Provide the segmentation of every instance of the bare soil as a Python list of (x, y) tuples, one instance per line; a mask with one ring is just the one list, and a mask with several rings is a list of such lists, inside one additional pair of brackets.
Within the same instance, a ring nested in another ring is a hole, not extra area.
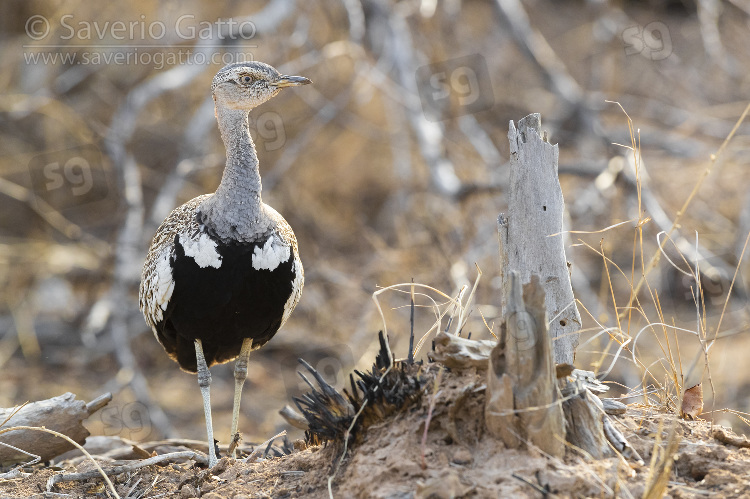
[[(483, 412), (485, 373), (470, 370), (444, 372), (436, 393), (432, 382), (428, 383), (421, 398), (383, 421), (368, 428), (348, 451), (332, 482), (332, 497), (350, 498), (565, 497), (642, 497), (659, 465), (651, 460), (655, 448), (665, 449), (673, 424), (679, 441), (666, 491), (669, 497), (686, 498), (720, 495), (724, 497), (747, 497), (750, 492), (750, 449), (726, 445), (713, 438), (710, 421), (684, 421), (669, 413), (644, 406), (632, 405), (624, 416), (612, 418), (646, 463), (642, 465), (616, 457), (593, 461), (569, 449), (564, 460), (549, 458), (534, 450), (511, 450), (485, 432)], [(342, 452), (341, 444), (307, 447), (299, 440), (290, 455), (247, 463), (225, 457), (210, 471), (190, 461), (143, 468), (111, 477), (120, 497), (169, 497), (239, 498), (246, 497), (329, 497), (328, 480)], [(54, 472), (52, 468), (37, 468), (20, 478), (0, 482), (0, 497), (16, 498), (43, 497), (47, 481)], [(78, 482), (64, 482), (54, 486), (54, 492), (71, 497), (111, 497), (101, 478)], [(90, 471), (93, 467), (91, 461), (79, 461), (78, 465), (66, 467), (66, 461), (60, 464), (65, 473)], [(424, 445), (422, 441), (430, 404), (434, 404)], [(430, 365), (427, 370), (438, 370), (437, 365)], [(119, 463), (101, 463), (105, 467)]]

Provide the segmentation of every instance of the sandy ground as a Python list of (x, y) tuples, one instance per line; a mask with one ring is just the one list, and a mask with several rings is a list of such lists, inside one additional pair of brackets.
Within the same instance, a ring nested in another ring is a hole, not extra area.
[[(679, 440), (666, 491), (668, 497), (685, 498), (712, 496), (747, 497), (750, 491), (750, 449), (727, 445), (713, 438), (709, 421), (686, 421), (654, 408), (632, 405), (624, 416), (612, 418), (645, 462), (644, 466), (617, 456), (593, 461), (570, 449), (563, 460), (549, 458), (534, 450), (510, 450), (484, 430), (485, 373), (473, 369), (444, 371), (436, 393), (432, 381), (425, 384), (421, 396), (398, 411), (361, 432), (332, 479), (332, 497), (385, 498), (532, 497), (642, 497), (659, 466), (652, 455), (663, 456), (673, 427)], [(192, 461), (170, 462), (113, 475), (112, 480), (120, 497), (144, 498), (169, 497), (241, 498), (246, 497), (329, 497), (328, 481), (343, 450), (340, 442), (311, 447), (298, 440), (288, 455), (249, 463), (225, 457), (210, 471)], [(45, 497), (46, 482), (57, 470), (38, 466), (16, 479), (0, 481), (0, 496), (12, 498)], [(56, 484), (50, 497), (113, 497), (100, 478)], [(66, 473), (93, 470), (92, 462), (79, 459), (59, 463)], [(422, 442), (430, 405), (434, 403), (424, 446)], [(428, 364), (424, 371), (429, 378), (440, 367)], [(105, 467), (134, 461), (102, 463)]]

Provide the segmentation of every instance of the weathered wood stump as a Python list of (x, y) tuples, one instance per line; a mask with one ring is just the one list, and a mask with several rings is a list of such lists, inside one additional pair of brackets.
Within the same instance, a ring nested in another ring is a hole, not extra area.
[[(518, 129), (510, 122), (509, 136), (511, 155), (510, 186), (508, 192), (508, 213), (499, 215), (500, 260), (503, 283), (502, 297), (503, 315), (499, 341), (489, 355), (485, 419), (488, 432), (512, 448), (534, 446), (553, 456), (560, 457), (565, 453), (566, 441), (593, 458), (609, 457), (615, 450), (640, 462), (639, 456), (612, 424), (601, 401), (595, 394), (606, 390), (590, 372), (572, 369), (581, 321), (574, 297), (562, 238), (564, 203), (557, 173), (558, 148), (540, 136), (540, 115), (532, 114), (519, 121)], [(476, 365), (480, 363), (478, 349), (454, 342), (449, 345), (440, 343), (445, 352), (460, 351)], [(624, 406), (608, 403), (610, 411), (622, 413)]]
[(511, 448), (522, 448), (527, 441), (550, 455), (560, 457), (565, 454), (565, 421), (560, 401), (561, 397), (557, 384), (555, 363), (552, 355), (547, 328), (545, 293), (536, 275), (532, 275), (530, 283), (523, 287), (523, 296), (520, 279), (515, 272), (511, 272), (510, 296), (506, 297), (506, 307), (499, 342), (490, 355), (487, 383), (487, 400), (485, 408), (485, 420), (488, 431)]
[(573, 364), (581, 321), (573, 294), (562, 234), (563, 225), (564, 202), (558, 176), (558, 147), (540, 136), (541, 122), (539, 114), (531, 114), (518, 122), (518, 129), (510, 121), (508, 137), (510, 144), (510, 180), (507, 194), (508, 212), (500, 215), (498, 220), (501, 272), (503, 283), (503, 308), (508, 305), (504, 302), (511, 294), (510, 289), (511, 285), (510, 270), (518, 273), (522, 283), (528, 283), (533, 273), (539, 274), (545, 293), (548, 316), (550, 321), (549, 333), (554, 340), (553, 349), (555, 362)]

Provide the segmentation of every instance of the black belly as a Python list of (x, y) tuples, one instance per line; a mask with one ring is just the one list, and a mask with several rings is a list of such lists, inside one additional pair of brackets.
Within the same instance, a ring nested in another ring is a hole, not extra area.
[(280, 327), (285, 305), (293, 291), (294, 271), (294, 256), (290, 251), (290, 258), (273, 270), (257, 270), (252, 267), (252, 256), (257, 244), (231, 244), (217, 247), (222, 260), (219, 268), (210, 267), (200, 268), (192, 257), (185, 256), (183, 246), (175, 240), (175, 256), (172, 263), (174, 290), (161, 322), (156, 325), (157, 337), (171, 358), (178, 362), (181, 368), (189, 372), (197, 372), (194, 341), (200, 338), (208, 366), (229, 361), (238, 356), (244, 339), (252, 338), (254, 347), (260, 347), (272, 338)]

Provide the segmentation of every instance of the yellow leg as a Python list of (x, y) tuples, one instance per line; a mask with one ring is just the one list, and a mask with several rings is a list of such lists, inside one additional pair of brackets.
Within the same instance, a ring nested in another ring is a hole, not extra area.
[[(232, 421), (230, 441), (233, 441), (238, 432), (238, 423), (242, 390), (244, 384), (247, 376), (247, 369), (249, 357), (252, 350), (252, 339), (245, 339), (242, 344), (241, 351), (235, 365), (234, 375), (235, 381), (235, 389), (233, 409), (233, 417)], [(235, 458), (237, 453), (236, 447), (232, 457)]]

